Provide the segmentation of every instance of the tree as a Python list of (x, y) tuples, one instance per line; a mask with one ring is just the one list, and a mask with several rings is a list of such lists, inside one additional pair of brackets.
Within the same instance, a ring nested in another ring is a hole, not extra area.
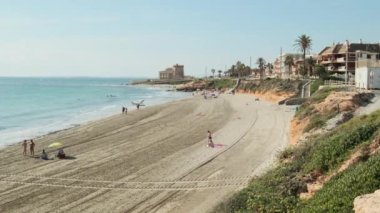
[(221, 76), (222, 70), (218, 70), (218, 77), (221, 78)]
[(260, 79), (263, 79), (263, 75), (265, 67), (266, 62), (264, 58), (260, 57), (259, 57), (256, 62), (256, 64), (257, 64), (260, 71)]
[(288, 68), (289, 72), (289, 76), (292, 72), (292, 67), (294, 64), (294, 60), (293, 56), (289, 55), (287, 55), (284, 62), (287, 67), (288, 65), (289, 70)]
[(213, 79), (214, 78), (214, 74), (216, 70), (215, 69), (211, 69), (212, 75)]
[(237, 77), (238, 76), (238, 72), (237, 74), (235, 65), (232, 65), (231, 67), (227, 72), (230, 77)]
[(299, 67), (297, 72), (304, 77), (308, 74), (308, 72), (306, 68), (302, 66)]
[(237, 61), (235, 65), (232, 65), (230, 69), (224, 72), (229, 74), (229, 76), (234, 77), (239, 77), (237, 78), (248, 76), (252, 73), (252, 69), (248, 66), (247, 66), (243, 63), (239, 61)]
[(308, 76), (312, 76), (313, 74), (313, 68), (315, 65), (315, 61), (311, 56), (305, 61), (307, 62), (308, 72)]
[(328, 77), (328, 73), (325, 68), (326, 67), (324, 67), (320, 65), (316, 65), (315, 68), (315, 75), (317, 75), (320, 79), (324, 79), (324, 78)]
[(243, 70), (243, 76), (249, 76), (252, 72), (251, 68), (249, 66), (245, 66)]
[(296, 46), (299, 50), (303, 52), (303, 56), (304, 68), (306, 67), (306, 51), (310, 50), (312, 45), (312, 41), (310, 37), (304, 34), (300, 36), (295, 40), (295, 42), (294, 46)]
[(236, 65), (236, 69), (238, 74), (239, 79), (243, 74), (243, 72), (245, 68), (245, 65), (239, 61), (237, 61)]
[(272, 74), (273, 68), (273, 64), (271, 63), (267, 63), (266, 68), (267, 66), (270, 76)]

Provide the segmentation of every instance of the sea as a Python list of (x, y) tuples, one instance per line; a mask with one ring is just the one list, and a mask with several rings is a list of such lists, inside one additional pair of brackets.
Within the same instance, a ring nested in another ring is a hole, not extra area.
[(144, 99), (145, 106), (151, 106), (175, 100), (183, 99), (192, 95), (188, 93), (174, 91), (168, 86), (155, 86), (131, 85), (131, 82), (139, 79), (125, 78), (92, 78), (84, 77), (62, 78), (40, 77), (0, 77), (0, 148), (12, 144), (19, 142), (25, 139), (32, 139), (53, 132), (72, 127), (91, 121), (117, 114), (120, 114), (123, 106), (127, 107), (129, 111), (136, 108), (131, 101), (138, 102)]

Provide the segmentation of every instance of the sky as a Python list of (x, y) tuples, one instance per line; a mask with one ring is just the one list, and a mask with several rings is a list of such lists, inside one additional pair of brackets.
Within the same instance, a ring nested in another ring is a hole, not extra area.
[(263, 1), (249, 0), (139, 0), (133, 1), (121, 0), (0, 0), (0, 76), (88, 76), (111, 77), (158, 77), (158, 72), (177, 63), (185, 65), (185, 75), (203, 76), (213, 68), (223, 70), (239, 60), (249, 66), (252, 58), (252, 67), (256, 67), (255, 61), (259, 56), (271, 63), (280, 53), (280, 47), (285, 52), (297, 52), (293, 42), (304, 33), (312, 38), (312, 53), (318, 53), (326, 46), (347, 40), (357, 42), (380, 43), (380, 27), (376, 17), (380, 8), (380, 1), (374, 0), (359, 1), (355, 0), (267, 0)]

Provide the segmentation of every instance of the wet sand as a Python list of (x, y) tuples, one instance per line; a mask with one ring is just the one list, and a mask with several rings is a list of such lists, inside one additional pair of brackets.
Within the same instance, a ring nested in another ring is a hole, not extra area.
[[(50, 134), (36, 140), (36, 154), (40, 154), (51, 142), (59, 141), (63, 143), (65, 152), (73, 159), (44, 161), (22, 155), (22, 145), (18, 144), (0, 150), (0, 212), (45, 212), (49, 211), (68, 212), (207, 212), (229, 195), (244, 187), (252, 176), (259, 174), (273, 162), (274, 156), (288, 144), (288, 136), (290, 121), (294, 113), (290, 108), (259, 101), (248, 95), (223, 95), (216, 99), (204, 100), (202, 96), (146, 108), (130, 112), (126, 116), (121, 114), (70, 129)], [(207, 129), (212, 131), (215, 148), (207, 148)], [(50, 158), (57, 152), (53, 149), (47, 148)]]

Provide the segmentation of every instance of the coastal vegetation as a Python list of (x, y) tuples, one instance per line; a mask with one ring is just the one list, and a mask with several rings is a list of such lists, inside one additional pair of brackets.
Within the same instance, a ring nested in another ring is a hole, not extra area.
[(289, 55), (287, 55), (285, 59), (285, 62), (284, 62), (287, 67), (288, 65), (288, 73), (289, 71), (288, 75), (290, 75), (292, 72), (292, 67), (294, 64), (294, 60), (293, 56)]
[(252, 73), (252, 69), (250, 67), (239, 61), (237, 61), (236, 64), (232, 65), (225, 73), (227, 76), (232, 77), (237, 77), (239, 78), (248, 76)]
[(224, 89), (231, 88), (236, 85), (236, 80), (232, 79), (216, 79), (209, 81), (209, 84), (207, 85), (207, 89), (220, 89), (218, 90)]
[(301, 120), (306, 118), (310, 120), (309, 121), (303, 131), (308, 132), (313, 129), (320, 128), (324, 126), (328, 120), (335, 116), (339, 113), (337, 108), (335, 107), (330, 110), (316, 110), (315, 107), (318, 104), (324, 101), (328, 95), (330, 95), (333, 91), (337, 92), (343, 90), (340, 88), (331, 88), (327, 87), (320, 90), (314, 93), (310, 98), (310, 99), (301, 105), (296, 113), (295, 118)]
[(264, 58), (260, 57), (259, 57), (256, 62), (257, 66), (258, 64), (259, 71), (260, 79), (262, 79), (264, 74), (264, 70), (266, 66), (266, 62)]
[(302, 81), (300, 80), (285, 80), (273, 78), (274, 79), (268, 78), (261, 81), (255, 80), (257, 81), (247, 80), (242, 80), (238, 88), (238, 90), (244, 91), (245, 92), (264, 93), (268, 92), (277, 93), (287, 93), (297, 95), (299, 95), (301, 87), (302, 87)]
[[(347, 93), (345, 88), (325, 87), (313, 93), (313, 95), (305, 102), (301, 105), (295, 115), (294, 120), (301, 122), (303, 122), (307, 124), (303, 130), (303, 132), (307, 132), (324, 127), (326, 125), (327, 121), (336, 116), (340, 113), (347, 114), (352, 114), (357, 107), (362, 106), (368, 104), (373, 97), (373, 93)], [(323, 80), (321, 79), (313, 82), (311, 86), (311, 90), (314, 90), (321, 85)]]
[[(248, 187), (234, 195), (225, 203), (219, 205), (214, 211), (219, 212), (245, 212), (249, 211), (262, 212), (352, 212), (354, 198), (360, 195), (372, 192), (380, 187), (380, 156), (377, 145), (380, 137), (380, 110), (367, 116), (355, 118), (332, 131), (311, 139), (298, 146), (289, 148), (279, 154), (279, 164), (260, 177), (253, 178)], [(320, 190), (305, 198), (301, 194), (308, 193), (308, 185), (324, 179)], [(347, 169), (341, 166), (351, 159), (354, 153), (360, 153)]]

